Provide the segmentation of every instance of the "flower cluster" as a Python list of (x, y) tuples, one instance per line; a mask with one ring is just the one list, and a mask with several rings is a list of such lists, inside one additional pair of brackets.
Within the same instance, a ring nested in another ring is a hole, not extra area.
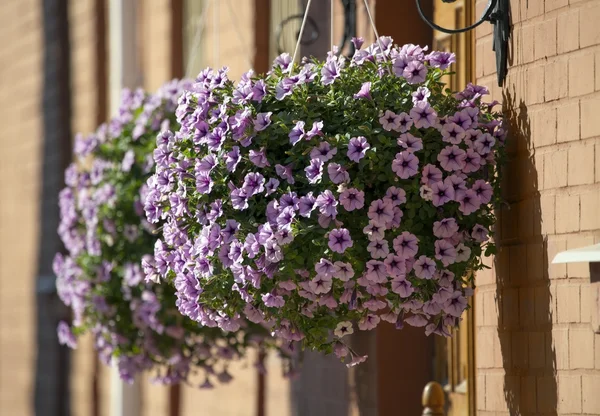
[(154, 277), (146, 278), (143, 270), (155, 267), (152, 255), (156, 241), (155, 226), (145, 219), (143, 204), (148, 189), (145, 183), (153, 169), (157, 134), (174, 127), (177, 100), (184, 89), (191, 87), (191, 82), (174, 80), (161, 88), (156, 94), (147, 94), (142, 90), (124, 91), (118, 115), (90, 136), (77, 136), (74, 148), (76, 161), (66, 170), (65, 178), (67, 187), (60, 192), (60, 207), (61, 219), (59, 232), (69, 255), (56, 254), (54, 265), (59, 296), (73, 311), (73, 328), (61, 321), (58, 328), (59, 341), (75, 349), (78, 336), (88, 331), (93, 334), (99, 355), (106, 364), (116, 360), (122, 379), (131, 382), (136, 374), (145, 370), (157, 370), (157, 381), (164, 383), (187, 381), (189, 376), (201, 370), (207, 374), (202, 387), (211, 387), (213, 378), (226, 383), (231, 377), (227, 370), (228, 362), (243, 355), (245, 347), (264, 338), (269, 332), (254, 324), (245, 332), (224, 334), (220, 329), (202, 326), (178, 313), (174, 287), (159, 285)]
[(306, 59), (296, 66), (286, 53), (276, 59), (271, 71), (262, 77), (249, 72), (236, 85), (227, 78), (227, 69), (202, 71), (191, 88), (182, 95), (176, 113), (180, 131), (163, 133), (155, 153), (156, 173), (149, 181), (145, 209), (151, 224), (164, 220), (163, 238), (155, 247), (156, 270), (150, 270), (150, 276), (163, 276), (176, 287), (179, 311), (200, 323), (234, 329), (243, 318), (271, 326), (275, 336), (326, 352), (333, 352), (354, 364), (366, 359), (348, 347), (342, 338), (355, 330), (372, 330), (382, 319), (402, 328), (405, 323), (445, 337), (458, 323), (472, 293), (472, 272), (484, 267), (481, 256), (493, 253), (494, 245), (488, 238), (495, 220), (492, 204), (499, 199), (498, 185), (505, 132), (493, 105), (481, 102), (487, 88), (470, 84), (456, 95), (444, 90), (442, 78), (456, 58), (452, 53), (430, 52), (416, 45), (394, 46), (390, 37), (362, 49), (362, 39), (353, 39), (357, 50), (349, 61), (331, 52), (324, 62)]

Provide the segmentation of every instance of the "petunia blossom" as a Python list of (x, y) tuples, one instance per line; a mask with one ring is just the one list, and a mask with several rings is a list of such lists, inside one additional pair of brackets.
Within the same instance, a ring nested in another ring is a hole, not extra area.
[(351, 138), (348, 144), (348, 150), (347, 155), (349, 159), (355, 162), (359, 162), (365, 155), (370, 146), (365, 137), (360, 136), (358, 137)]
[(354, 188), (350, 188), (345, 190), (341, 193), (339, 197), (339, 201), (346, 211), (352, 211), (364, 208), (364, 192), (358, 190)]
[(454, 188), (444, 182), (434, 182), (436, 183), (431, 184), (431, 189), (433, 193), (433, 197), (432, 202), (434, 206), (438, 207), (443, 205), (453, 200), (455, 196)]
[(340, 253), (344, 253), (346, 249), (352, 247), (353, 243), (350, 233), (346, 228), (342, 228), (332, 230), (329, 234), (328, 240), (329, 240), (328, 244), (329, 248), (335, 252)]
[(419, 101), (410, 111), (410, 116), (413, 121), (416, 128), (427, 128), (433, 126), (437, 118), (437, 114), (427, 101)]
[(372, 202), (369, 208), (368, 213), (368, 217), (376, 224), (385, 226), (393, 220), (394, 213), (393, 210), (393, 206), (390, 202), (379, 199)]
[(454, 171), (458, 171), (464, 168), (465, 164), (466, 152), (455, 145), (447, 146), (443, 149), (442, 149), (437, 158), (437, 159), (444, 170), (451, 172)]
[(404, 231), (398, 236), (393, 240), (393, 247), (397, 255), (403, 259), (407, 259), (415, 257), (418, 251), (418, 238), (413, 234), (407, 231)]
[(458, 232), (459, 228), (458, 224), (454, 218), (446, 218), (439, 221), (435, 221), (433, 227), (433, 233), (436, 237), (441, 238), (451, 238), (454, 234)]
[(455, 263), (457, 255), (455, 247), (449, 242), (447, 240), (441, 239), (434, 242), (435, 252), (435, 258), (443, 263), (446, 267), (454, 263)]
[(392, 170), (402, 179), (407, 179), (417, 174), (418, 173), (419, 161), (417, 157), (413, 154), (408, 152), (401, 152), (396, 154), (396, 156), (392, 163)]
[(394, 130), (396, 131), (400, 130), (401, 120), (400, 116), (389, 110), (387, 110), (380, 116), (379, 121), (382, 126), (386, 131), (390, 131)]
[(421, 255), (414, 264), (414, 268), (416, 276), (423, 279), (431, 279), (434, 275), (436, 268), (435, 262), (427, 256)]

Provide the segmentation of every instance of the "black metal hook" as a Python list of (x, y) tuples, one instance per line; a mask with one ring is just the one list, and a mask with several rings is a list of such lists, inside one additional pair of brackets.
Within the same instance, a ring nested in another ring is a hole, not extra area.
[[(503, 86), (507, 71), (508, 42), (510, 35), (510, 5), (509, 0), (489, 0), (488, 5), (480, 20), (466, 27), (457, 29), (450, 29), (444, 28), (436, 24), (424, 15), (421, 5), (421, 0), (415, 0), (418, 11), (421, 17), (430, 27), (443, 33), (454, 34), (463, 33), (474, 29), (478, 26), (487, 21), (494, 25), (493, 38), (493, 49), (496, 53), (497, 81), (499, 86)], [(456, 0), (441, 0), (448, 4)]]

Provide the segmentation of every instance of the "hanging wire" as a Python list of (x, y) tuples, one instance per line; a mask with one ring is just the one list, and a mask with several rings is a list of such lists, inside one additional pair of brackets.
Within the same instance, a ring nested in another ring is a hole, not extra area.
[(296, 44), (290, 67), (290, 74), (291, 74), (293, 66), (293, 64), (295, 61), (299, 48), (304, 31), (304, 30), (308, 16), (308, 15), (312, 1), (313, 0), (308, 0), (304, 15), (300, 29), (300, 30)]

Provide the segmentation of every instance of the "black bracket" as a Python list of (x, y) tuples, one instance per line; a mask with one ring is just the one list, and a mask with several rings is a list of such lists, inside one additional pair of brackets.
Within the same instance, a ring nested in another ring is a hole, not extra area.
[[(504, 82), (508, 68), (507, 66), (508, 48), (508, 43), (510, 35), (510, 5), (509, 0), (489, 0), (488, 5), (481, 18), (476, 22), (466, 27), (457, 29), (450, 29), (444, 28), (436, 24), (426, 17), (422, 9), (421, 0), (415, 0), (418, 11), (421, 17), (430, 27), (443, 33), (454, 34), (463, 33), (474, 29), (478, 26), (485, 22), (489, 22), (494, 25), (493, 36), (493, 49), (496, 53), (496, 64), (498, 85), (502, 86)], [(441, 0), (445, 3), (452, 3), (457, 0)]]

